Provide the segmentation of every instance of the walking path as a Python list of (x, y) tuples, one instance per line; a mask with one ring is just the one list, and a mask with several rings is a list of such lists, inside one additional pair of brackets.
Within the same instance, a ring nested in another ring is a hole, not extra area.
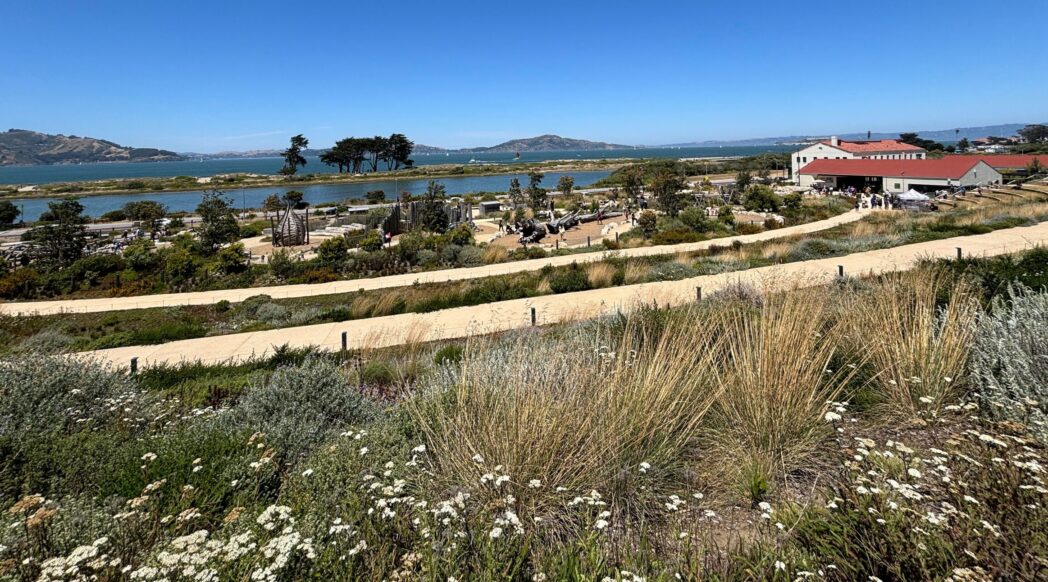
[(342, 333), (347, 332), (347, 345), (350, 349), (371, 348), (484, 334), (530, 326), (533, 308), (539, 325), (589, 318), (619, 310), (625, 312), (643, 304), (678, 305), (695, 300), (698, 287), (706, 295), (738, 282), (752, 284), (768, 290), (797, 288), (829, 283), (837, 274), (838, 265), (843, 266), (847, 275), (864, 275), (911, 269), (922, 258), (956, 257), (956, 247), (961, 246), (966, 256), (992, 256), (1017, 252), (1048, 242), (1048, 221), (1034, 226), (1001, 230), (983, 235), (960, 237), (859, 253), (841, 257), (785, 264), (676, 281), (643, 284), (500, 302), (420, 314), (405, 314), (342, 322), (178, 341), (160, 345), (116, 348), (86, 354), (125, 368), (132, 357), (138, 357), (141, 366), (199, 360), (207, 364), (263, 356), (272, 353), (273, 346), (286, 344), (292, 347), (316, 346), (326, 350), (340, 350)]
[[(476, 267), (449, 269), (363, 279), (345, 280), (319, 284), (290, 285), (127, 297), (11, 303), (0, 304), (0, 315), (47, 315), (63, 313), (86, 313), (161, 307), (213, 304), (223, 300), (235, 303), (263, 293), (277, 299), (336, 294), (408, 286), (416, 284), (448, 282), (539, 270), (545, 267), (594, 262), (604, 259), (610, 252), (593, 252), (495, 264)], [(825, 230), (859, 220), (869, 212), (852, 211), (824, 220), (752, 234), (720, 238), (700, 242), (626, 249), (614, 252), (619, 257), (640, 257), (703, 250), (715, 245), (729, 245), (736, 241), (744, 244)]]

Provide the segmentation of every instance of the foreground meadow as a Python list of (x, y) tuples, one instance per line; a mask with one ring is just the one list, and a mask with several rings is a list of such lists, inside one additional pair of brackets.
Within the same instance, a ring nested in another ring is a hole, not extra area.
[(135, 377), (71, 357), (27, 351), (0, 360), (0, 577), (19, 580), (397, 580), (954, 579), (1036, 579), (1048, 576), (1048, 486), (1045, 482), (1048, 319), (1048, 255), (1037, 249), (1021, 257), (943, 262), (904, 274), (768, 296), (741, 286), (690, 306), (450, 343), (333, 354), (281, 350), (271, 359), (223, 367), (191, 366), (149, 368)]

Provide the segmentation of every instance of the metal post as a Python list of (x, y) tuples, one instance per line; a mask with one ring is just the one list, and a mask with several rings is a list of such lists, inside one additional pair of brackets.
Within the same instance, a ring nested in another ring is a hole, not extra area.
[(531, 326), (536, 326), (537, 320), (537, 316), (536, 309), (535, 307), (531, 307), (530, 310)]
[(838, 265), (838, 276), (843, 278), (845, 276), (844, 273), (844, 266), (842, 265)]
[(138, 356), (130, 358), (130, 374), (133, 376), (137, 375), (138, 367)]
[(344, 331), (341, 334), (341, 350), (343, 355), (347, 352), (348, 344), (348, 332)]
[(963, 258), (962, 248), (960, 247), (956, 247), (957, 260), (958, 259), (959, 260)]

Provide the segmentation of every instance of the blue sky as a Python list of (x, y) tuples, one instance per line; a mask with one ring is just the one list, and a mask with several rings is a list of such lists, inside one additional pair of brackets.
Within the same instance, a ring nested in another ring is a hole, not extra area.
[(281, 147), (293, 133), (304, 133), (314, 146), (326, 146), (339, 137), (403, 132), (417, 142), (448, 147), (476, 146), (545, 133), (628, 144), (660, 144), (700, 140), (857, 131), (898, 131), (1048, 120), (1048, 44), (1042, 39), (1048, 4), (1045, 0), (1007, 0), (991, 4), (975, 0), (785, 1), (505, 2), (334, 2), (94, 0), (0, 0), (6, 57), (0, 61), (0, 126), (105, 138), (124, 144), (206, 152)]

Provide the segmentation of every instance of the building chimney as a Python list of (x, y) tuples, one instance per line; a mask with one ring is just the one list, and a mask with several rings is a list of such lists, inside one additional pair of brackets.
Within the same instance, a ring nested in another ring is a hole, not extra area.
[(838, 136), (834, 135), (835, 136), (831, 136), (830, 142), (831, 146), (835, 147), (839, 146), (839, 140)]

